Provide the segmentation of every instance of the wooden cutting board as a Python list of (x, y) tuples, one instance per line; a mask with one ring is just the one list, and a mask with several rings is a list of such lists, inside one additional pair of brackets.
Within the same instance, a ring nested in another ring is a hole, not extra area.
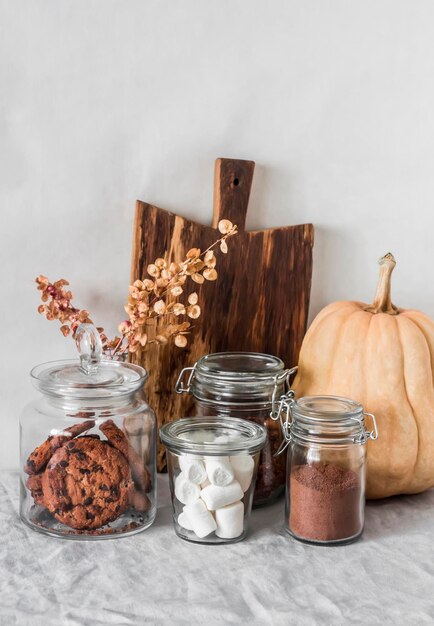
[[(143, 352), (132, 355), (132, 361), (143, 365), (148, 371), (147, 397), (156, 412), (159, 425), (188, 414), (191, 407), (191, 397), (175, 394), (174, 390), (177, 377), (183, 367), (192, 365), (205, 354), (223, 351), (255, 351), (280, 356), (288, 367), (296, 364), (307, 322), (311, 283), (314, 230), (311, 223), (256, 231), (245, 231), (246, 218), (255, 162), (230, 159), (217, 159), (215, 164), (214, 211), (212, 226), (205, 226), (141, 201), (136, 203), (131, 280), (145, 279), (147, 265), (162, 256), (171, 260), (182, 260), (191, 247), (206, 248), (220, 236), (216, 227), (220, 219), (225, 218), (238, 225), (238, 234), (228, 240), (229, 253), (225, 255), (216, 250), (218, 281), (197, 285), (191, 282), (191, 289), (198, 292), (202, 314), (195, 324), (186, 349), (179, 349), (172, 344), (164, 346), (152, 344)], [(162, 472), (165, 468), (164, 449), (160, 446), (158, 452), (158, 470)]]

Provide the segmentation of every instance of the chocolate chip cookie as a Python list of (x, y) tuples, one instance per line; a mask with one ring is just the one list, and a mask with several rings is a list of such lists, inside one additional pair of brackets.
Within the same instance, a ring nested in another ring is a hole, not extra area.
[(109, 443), (115, 448), (121, 452), (128, 461), (131, 467), (133, 479), (137, 487), (142, 491), (146, 493), (151, 492), (151, 478), (150, 473), (124, 433), (112, 420), (108, 420), (99, 426), (99, 427), (106, 437)]
[(42, 487), (42, 481), (43, 473), (40, 473), (29, 476), (26, 482), (26, 486), (30, 491), (35, 503), (42, 506), (45, 506), (45, 504)]
[(130, 505), (137, 511), (143, 513), (147, 511), (151, 508), (151, 502), (147, 495), (144, 494), (140, 491), (136, 489), (133, 489), (130, 494)]
[(77, 530), (97, 529), (118, 518), (128, 507), (133, 487), (130, 466), (122, 453), (104, 441), (91, 437), (84, 436), (73, 440), (56, 450), (48, 464), (42, 478), (42, 486), (45, 505), (57, 520)]
[(62, 434), (50, 436), (30, 454), (26, 462), (24, 469), (25, 472), (30, 475), (34, 475), (40, 473), (46, 466), (55, 451), (68, 441), (92, 428), (95, 424), (94, 420), (87, 420), (87, 421), (74, 425), (65, 429)]

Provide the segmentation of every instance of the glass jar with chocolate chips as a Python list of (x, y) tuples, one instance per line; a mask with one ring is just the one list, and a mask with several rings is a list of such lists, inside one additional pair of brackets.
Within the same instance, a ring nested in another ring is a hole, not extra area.
[(296, 369), (286, 370), (282, 360), (274, 356), (258, 353), (240, 352), (213, 353), (203, 357), (192, 367), (182, 369), (176, 387), (176, 393), (192, 393), (195, 400), (195, 415), (243, 418), (264, 426), (267, 432), (267, 440), (260, 454), (253, 505), (258, 506), (272, 502), (283, 492), (285, 483), (286, 461), (283, 455), (274, 456), (284, 440), (280, 427), (270, 416), (276, 411), (278, 399), (285, 393), (289, 385), (289, 380)]
[(156, 515), (155, 478), (156, 419), (144, 396), (143, 388), (147, 371), (136, 365), (103, 359), (99, 333), (91, 324), (83, 324), (77, 330), (76, 337), (81, 359), (52, 362), (35, 367), (30, 374), (33, 384), (43, 396), (25, 408), (21, 420), (21, 495), (20, 512), (22, 520), (33, 529), (47, 534), (73, 539), (98, 539), (137, 533), (151, 525)]

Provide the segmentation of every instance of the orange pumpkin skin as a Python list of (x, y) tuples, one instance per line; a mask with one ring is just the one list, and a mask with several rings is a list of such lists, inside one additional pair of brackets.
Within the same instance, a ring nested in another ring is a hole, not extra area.
[(390, 303), (390, 275), (396, 262), (390, 254), (379, 261), (382, 265), (379, 285), (376, 298), (372, 307), (360, 302), (336, 302), (325, 307), (313, 321), (304, 339), (300, 353), (298, 373), (293, 386), (297, 397), (309, 395), (338, 395), (358, 400), (368, 412), (376, 416), (379, 434), (378, 440), (367, 443), (367, 483), (366, 494), (368, 498), (381, 498), (398, 494), (418, 493), (434, 486), (434, 321), (419, 311), (399, 309)]

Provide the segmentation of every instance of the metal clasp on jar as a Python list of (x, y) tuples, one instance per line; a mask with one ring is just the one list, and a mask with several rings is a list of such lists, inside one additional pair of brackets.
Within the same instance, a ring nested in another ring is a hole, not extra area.
[(374, 441), (378, 439), (378, 429), (375, 416), (371, 413), (364, 412), (363, 415), (366, 417), (371, 417), (373, 425), (373, 430), (367, 431), (363, 426), (360, 436), (354, 439), (354, 443), (364, 444), (370, 439)]
[[(274, 420), (280, 422), (281, 429), (283, 436), (283, 440), (278, 449), (274, 455), (276, 457), (283, 453), (291, 441), (291, 408), (295, 401), (295, 395), (294, 391), (290, 389), (286, 394), (282, 395), (279, 401), (277, 412), (274, 415), (273, 411), (269, 416)], [(286, 414), (285, 421), (283, 421), (282, 415), (285, 411)]]
[[(294, 391), (290, 389), (290, 378), (298, 369), (297, 365), (276, 375), (274, 381), (274, 388), (272, 396), (272, 409), (269, 417), (275, 421), (279, 421), (284, 438), (278, 449), (273, 456), (277, 457), (285, 451), (291, 440), (291, 432), (290, 434), (291, 423), (290, 419), (291, 415), (291, 408), (294, 402), (295, 395)], [(277, 396), (278, 390), (283, 382), (289, 390), (284, 395), (280, 396), (279, 400), (277, 405)], [(285, 409), (286, 411), (286, 417), (284, 422), (282, 418), (282, 414)]]
[[(274, 378), (274, 387), (272, 397), (272, 408), (270, 416), (273, 420), (279, 420), (279, 408), (281, 411), (281, 404), (283, 399), (290, 397), (290, 393), (292, 398), (294, 397), (294, 394), (290, 388), (290, 384), (289, 382), (292, 375), (297, 372), (298, 368), (297, 366), (290, 369), (287, 369), (278, 374)], [(279, 398), (279, 401), (277, 405), (277, 396), (279, 388), (284, 382), (287, 388), (287, 392)]]
[[(192, 384), (197, 364), (197, 362), (194, 366), (190, 367), (184, 367), (181, 371), (176, 382), (175, 387), (175, 392), (178, 394), (189, 393), (191, 392)], [(187, 384), (185, 387), (184, 384), (183, 379), (186, 372), (190, 372), (187, 380)]]

